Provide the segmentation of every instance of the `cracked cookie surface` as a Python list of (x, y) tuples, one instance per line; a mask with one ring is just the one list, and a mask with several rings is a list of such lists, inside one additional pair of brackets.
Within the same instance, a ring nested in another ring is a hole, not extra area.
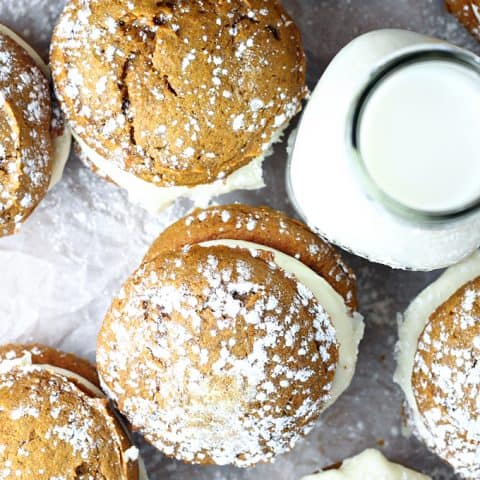
[(460, 288), (431, 315), (428, 322), (419, 339), (412, 377), (413, 390), (418, 408), (427, 433), (425, 439), (428, 445), (441, 457), (453, 465), (455, 470), (467, 478), (480, 478), (480, 434), (478, 426), (480, 425), (480, 276)]
[(50, 91), (47, 79), (26, 51), (6, 35), (0, 33), (0, 236), (15, 233), (22, 223), (26, 220), (46, 194), (50, 181), (52, 169), (52, 140), (50, 130), (51, 115)]
[(97, 379), (94, 367), (81, 359), (40, 345), (7, 345), (0, 347), (0, 479), (7, 480), (21, 478), (40, 480), (138, 480), (138, 465), (128, 457), (133, 445), (111, 410), (106, 400), (96, 386)]
[(223, 178), (262, 155), (274, 137), (300, 109), (302, 100), (307, 92), (305, 85), (305, 58), (298, 29), (276, 0), (182, 1), (130, 1), (100, 2), (96, 0), (72, 0), (67, 5), (54, 32), (51, 55), (51, 62), (57, 93), (74, 131), (87, 146), (122, 169), (158, 186), (207, 184)]

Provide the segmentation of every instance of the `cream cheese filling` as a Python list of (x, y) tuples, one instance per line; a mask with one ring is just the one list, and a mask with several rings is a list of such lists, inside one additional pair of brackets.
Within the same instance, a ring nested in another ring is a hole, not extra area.
[(339, 351), (339, 357), (332, 386), (331, 396), (324, 409), (332, 405), (349, 386), (352, 380), (355, 370), (358, 354), (358, 347), (364, 332), (364, 326), (363, 317), (357, 313), (351, 313), (342, 296), (323, 278), (300, 261), (280, 251), (255, 243), (237, 240), (216, 240), (199, 244), (206, 247), (220, 245), (232, 248), (239, 248), (268, 251), (274, 254), (274, 261), (279, 268), (293, 275), (297, 280), (311, 291), (328, 314), (335, 329)]
[(258, 157), (225, 178), (209, 184), (203, 184), (192, 187), (180, 186), (160, 187), (118, 167), (114, 162), (106, 160), (86, 144), (74, 131), (73, 136), (88, 159), (99, 171), (99, 173), (110, 178), (116, 184), (127, 191), (131, 201), (154, 213), (164, 210), (178, 198), (183, 197), (189, 198), (194, 202), (196, 207), (206, 207), (212, 197), (238, 190), (250, 190), (259, 189), (265, 186), (263, 179), (262, 167), (264, 156)]
[[(62, 135), (56, 136), (52, 138), (53, 155), (52, 168), (52, 173), (49, 187), (49, 191), (61, 180), (65, 166), (67, 162), (70, 152), (72, 139), (69, 128), (65, 125)], [(31, 58), (42, 71), (46, 78), (50, 81), (51, 77), (50, 70), (39, 54), (24, 40), (21, 37), (4, 25), (0, 24), (0, 32), (11, 39), (24, 49)]]
[(352, 458), (345, 460), (342, 465), (338, 470), (330, 470), (303, 478), (303, 480), (362, 480), (366, 479), (383, 480), (432, 480), (428, 476), (421, 474), (397, 464), (388, 461), (379, 451), (373, 449), (369, 449)]
[[(0, 374), (5, 373), (14, 368), (33, 368), (39, 370), (47, 371), (56, 375), (65, 377), (70, 380), (73, 380), (83, 386), (93, 394), (100, 398), (106, 398), (105, 394), (94, 384), (75, 372), (48, 364), (34, 364), (32, 360), (32, 356), (30, 352), (25, 352), (21, 358), (8, 359), (0, 362)], [(134, 461), (138, 461), (139, 480), (149, 480), (144, 463), (139, 454), (138, 448), (133, 445), (123, 453), (127, 462)], [(123, 422), (119, 420), (119, 424), (130, 439), (130, 434)]]
[(397, 367), (394, 377), (395, 382), (402, 388), (411, 412), (412, 419), (421, 436), (428, 439), (430, 435), (425, 426), (421, 415), (419, 411), (413, 390), (412, 378), (415, 357), (419, 339), (431, 315), (440, 306), (446, 301), (457, 291), (467, 283), (473, 280), (480, 275), (480, 250), (467, 259), (445, 271), (439, 278), (417, 296), (403, 315), (403, 321), (399, 327), (399, 340), (397, 346)]

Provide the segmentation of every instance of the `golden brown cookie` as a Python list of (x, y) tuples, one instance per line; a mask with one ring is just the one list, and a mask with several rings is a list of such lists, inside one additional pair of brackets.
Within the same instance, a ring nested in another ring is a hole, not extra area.
[[(139, 269), (130, 277), (113, 303), (105, 319), (98, 338), (97, 359), (102, 386), (133, 426), (166, 455), (191, 463), (248, 466), (267, 461), (292, 448), (296, 441), (313, 427), (321, 412), (335, 401), (348, 386), (354, 371), (358, 345), (363, 332), (363, 322), (350, 311), (354, 298), (354, 276), (329, 247), (313, 237), (306, 227), (270, 209), (241, 206), (230, 206), (197, 212), (169, 228), (153, 245)], [(323, 277), (289, 254), (299, 253), (322, 273), (328, 264), (333, 272), (342, 272), (344, 276), (335, 279), (338, 292), (331, 283), (332, 272)], [(277, 235), (278, 228), (291, 232)]]
[(14, 358), (21, 358), (26, 354), (30, 354), (33, 364), (38, 365), (52, 365), (72, 372), (82, 377), (94, 385), (99, 388), (98, 374), (94, 365), (87, 361), (72, 354), (59, 351), (49, 347), (39, 344), (30, 344), (26, 345), (16, 344), (7, 344), (0, 347), (0, 362)]
[(209, 184), (225, 177), (264, 153), (271, 141), (298, 111), (307, 92), (305, 85), (305, 58), (298, 29), (277, 0), (185, 1), (131, 1), (105, 2), (70, 0), (57, 25), (52, 39), (51, 61), (56, 90), (71, 125), (83, 143), (101, 157), (122, 170), (161, 187)]
[(417, 406), (429, 435), (428, 441), (431, 448), (452, 465), (467, 478), (478, 478), (480, 474), (480, 294), (480, 276), (460, 288), (432, 314), (419, 340), (413, 371), (412, 384)]
[(97, 378), (94, 366), (78, 358), (40, 345), (7, 345), (0, 348), (0, 457), (3, 479), (28, 478), (39, 480), (50, 480), (60, 478), (64, 480), (83, 480), (101, 478), (105, 480), (139, 480), (137, 452), (107, 402), (96, 386)]
[(7, 36), (0, 32), (0, 236), (13, 234), (33, 211), (46, 194), (49, 186), (52, 169), (52, 143), (50, 130), (51, 116), (50, 90), (47, 80), (41, 70), (25, 50)]
[(480, 0), (446, 0), (446, 5), (449, 12), (456, 16), (461, 23), (475, 36), (480, 39)]
[(399, 327), (399, 340), (397, 346), (397, 367), (394, 378), (405, 394), (407, 421), (413, 433), (427, 444), (430, 449), (452, 465), (456, 472), (466, 478), (480, 478), (480, 434), (479, 430), (480, 350), (480, 250), (448, 269), (413, 300), (404, 314)]
[(344, 298), (348, 306), (355, 311), (357, 307), (356, 286), (355, 275), (332, 246), (318, 237), (303, 223), (288, 217), (283, 213), (267, 207), (254, 207), (246, 205), (234, 204), (202, 209), (198, 209), (169, 227), (155, 241), (145, 257), (145, 261), (151, 260), (161, 253), (176, 250), (186, 245), (221, 239), (232, 239), (249, 241), (271, 247), (297, 259), (327, 280)]

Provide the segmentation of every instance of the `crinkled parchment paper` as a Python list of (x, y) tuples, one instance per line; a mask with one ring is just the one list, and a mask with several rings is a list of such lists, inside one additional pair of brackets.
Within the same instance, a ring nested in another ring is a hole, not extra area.
[[(175, 206), (160, 216), (153, 216), (128, 203), (124, 193), (92, 174), (72, 156), (63, 181), (53, 190), (17, 236), (0, 240), (0, 342), (37, 340), (93, 358), (97, 330), (111, 298), (128, 274), (137, 266), (149, 243), (164, 226), (185, 213), (187, 206)], [(349, 391), (324, 414), (317, 428), (289, 454), (278, 459), (275, 464), (244, 471), (226, 468), (191, 467), (166, 459), (148, 447), (142, 448), (152, 480), (238, 480), (243, 479), (292, 480), (372, 446), (382, 447), (391, 458), (428, 473), (436, 479), (453, 479), (451, 471), (414, 439), (403, 437), (400, 413), (402, 396), (392, 382), (394, 366), (393, 351), (396, 335), (397, 314), (436, 275), (395, 271), (346, 255), (358, 274), (362, 310), (368, 325), (365, 340), (362, 345), (357, 374)], [(444, 11), (440, 0), (283, 0), (301, 27), (309, 60), (308, 80), (312, 88), (335, 52), (352, 38), (368, 30), (384, 27), (401, 27), (446, 38), (457, 44), (480, 51), (476, 43)], [(24, 36), (46, 57), (51, 30), (65, 0), (0, 0), (0, 21)], [(278, 145), (266, 165), (266, 188), (261, 191), (231, 195), (228, 199), (268, 204), (293, 214), (284, 187), (285, 145)], [(341, 184), (337, 196), (333, 201), (341, 201)]]

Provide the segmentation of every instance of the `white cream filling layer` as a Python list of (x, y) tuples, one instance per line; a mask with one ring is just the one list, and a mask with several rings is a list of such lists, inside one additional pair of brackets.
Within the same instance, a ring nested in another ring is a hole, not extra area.
[[(69, 128), (65, 125), (63, 134), (52, 138), (53, 155), (52, 170), (52, 174), (49, 187), (49, 191), (59, 182), (61, 178), (70, 153), (72, 138)], [(21, 37), (4, 25), (0, 24), (0, 32), (11, 39), (24, 49), (41, 70), (48, 80), (51, 80), (50, 70), (39, 54), (24, 40)]]
[(379, 451), (373, 449), (369, 449), (352, 458), (345, 460), (339, 470), (330, 470), (306, 477), (302, 480), (363, 480), (367, 479), (372, 480), (431, 480), (428, 476), (421, 474), (397, 464), (388, 461)]
[[(30, 352), (26, 352), (21, 358), (16, 358), (0, 362), (0, 374), (5, 373), (14, 368), (34, 368), (34, 369), (47, 371), (57, 375), (65, 377), (68, 379), (73, 380), (83, 386), (99, 398), (106, 398), (105, 394), (94, 384), (76, 373), (65, 369), (48, 364), (34, 364), (32, 360), (32, 356)], [(139, 480), (149, 480), (146, 471), (144, 463), (136, 447), (132, 446), (128, 450), (124, 452), (126, 461), (138, 461), (139, 475)], [(130, 435), (123, 422), (119, 420), (122, 427), (129, 437)]]
[(403, 315), (403, 321), (399, 328), (399, 340), (397, 346), (397, 367), (394, 377), (395, 382), (402, 388), (411, 411), (412, 419), (421, 436), (425, 438), (430, 436), (426, 429), (419, 411), (413, 390), (412, 377), (415, 357), (419, 339), (431, 315), (460, 288), (480, 275), (480, 251), (477, 251), (470, 257), (445, 271), (446, 272), (417, 296)]
[(129, 172), (123, 170), (116, 165), (112, 161), (108, 161), (87, 145), (76, 133), (72, 134), (83, 152), (101, 174), (108, 177), (127, 192), (131, 201), (154, 213), (164, 210), (178, 198), (183, 197), (191, 199), (197, 207), (206, 207), (212, 197), (238, 190), (250, 190), (259, 189), (265, 186), (263, 179), (262, 167), (264, 156), (256, 158), (224, 179), (218, 180), (210, 184), (204, 184), (191, 187), (181, 186), (159, 187), (152, 183), (146, 181)]
[(322, 277), (298, 260), (277, 250), (255, 243), (237, 240), (216, 240), (199, 244), (204, 247), (221, 245), (233, 248), (239, 248), (268, 251), (274, 254), (275, 262), (279, 268), (292, 275), (303, 285), (309, 289), (329, 315), (335, 329), (339, 351), (339, 358), (333, 382), (330, 399), (326, 405), (325, 409), (332, 405), (348, 387), (352, 380), (355, 370), (358, 354), (358, 347), (364, 332), (364, 326), (363, 317), (359, 314), (350, 312), (342, 296), (334, 290), (332, 286)]

